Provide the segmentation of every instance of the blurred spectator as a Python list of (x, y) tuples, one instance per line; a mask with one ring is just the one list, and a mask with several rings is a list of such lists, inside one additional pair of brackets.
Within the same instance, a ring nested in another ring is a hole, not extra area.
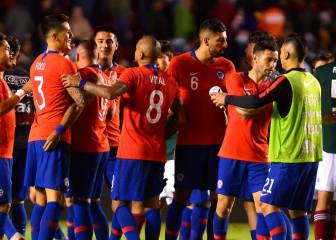
[(193, 4), (193, 0), (182, 0), (175, 6), (174, 11), (174, 24), (175, 34), (174, 34), (176, 38), (181, 38), (185, 39), (187, 38), (196, 31), (196, 29), (194, 17), (192, 10)]
[(171, 38), (171, 31), (170, 26), (171, 20), (171, 16), (165, 0), (154, 0), (151, 6), (151, 8), (148, 15), (147, 21), (149, 33), (159, 39), (167, 39)]
[(282, 9), (278, 7), (274, 6), (272, 6), (267, 8), (261, 12), (257, 15), (258, 22), (258, 26), (259, 30), (261, 30), (269, 32), (276, 37), (280, 39), (284, 38), (284, 33), (285, 27), (286, 17)]
[(93, 35), (93, 31), (91, 26), (88, 20), (85, 18), (82, 7), (80, 6), (74, 6), (72, 10), (69, 23), (73, 34), (74, 36), (79, 38), (82, 39), (91, 39)]
[(21, 39), (31, 35), (34, 31), (34, 24), (32, 19), (31, 16), (27, 10), (20, 2), (21, 1), (17, 1), (15, 5), (11, 8), (9, 10), (7, 13), (5, 20), (5, 25), (6, 33)]

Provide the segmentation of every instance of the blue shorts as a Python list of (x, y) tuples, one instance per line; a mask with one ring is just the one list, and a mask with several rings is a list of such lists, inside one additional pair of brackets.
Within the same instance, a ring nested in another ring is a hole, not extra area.
[(13, 156), (12, 178), (12, 196), (13, 198), (23, 200), (27, 198), (28, 191), (28, 187), (25, 183), (25, 177), (26, 161), (27, 149), (14, 149)]
[(24, 178), (24, 185), (28, 187), (35, 186), (36, 173), (37, 169), (37, 159), (36, 155), (35, 144), (28, 143), (26, 157), (26, 162)]
[(115, 166), (117, 152), (118, 148), (116, 147), (111, 147), (109, 157), (106, 166), (104, 174), (105, 182), (108, 188), (111, 189), (111, 187), (113, 175), (114, 170)]
[(266, 203), (279, 207), (281, 207), (293, 210), (310, 211), (312, 206), (314, 192), (317, 172), (318, 167), (318, 163), (272, 163), (270, 169), (269, 173), (262, 191), (260, 201)]
[(72, 196), (82, 198), (89, 198), (100, 197), (102, 190), (103, 176), (103, 172), (105, 168), (107, 159), (109, 154), (108, 152), (98, 153), (75, 153), (71, 153), (70, 176), (70, 192)]
[(163, 177), (164, 169), (164, 163), (160, 162), (152, 161), (141, 160), (121, 159), (117, 158), (113, 178), (112, 185), (111, 200), (138, 201), (143, 201), (151, 197), (159, 196), (163, 189), (165, 185), (165, 181)]
[[(54, 150), (47, 152), (43, 150), (43, 146), (46, 141), (33, 141), (28, 143), (27, 160), (27, 165), (26, 169), (32, 168), (32, 172), (36, 171), (35, 180), (35, 184), (29, 186), (33, 186), (41, 188), (46, 188), (55, 190), (59, 190), (66, 193), (69, 189), (69, 179), (70, 157), (70, 151), (69, 144), (64, 142), (60, 142)], [(31, 183), (35, 176), (31, 175), (25, 179), (27, 179), (27, 183)], [(37, 166), (35, 171), (34, 166)]]
[(254, 202), (253, 195), (248, 186), (248, 182), (246, 178), (245, 178), (240, 192), (238, 198), (244, 200), (242, 201)]
[(12, 170), (13, 160), (10, 158), (0, 158), (0, 203), (4, 204), (5, 203), (10, 203), (12, 199), (12, 184), (11, 180)]
[(188, 146), (182, 146), (177, 145), (175, 152), (175, 188), (184, 188), (206, 190), (215, 190), (216, 188), (217, 177), (218, 163), (219, 159), (217, 155), (220, 148), (220, 145)]
[(199, 204), (208, 201), (210, 198), (209, 192), (210, 191), (206, 190), (193, 189), (189, 199), (189, 203), (192, 204)]
[(224, 158), (220, 158), (220, 161), (218, 171), (217, 193), (222, 195), (238, 197), (247, 193), (254, 193), (262, 190), (268, 173), (269, 167), (269, 163), (259, 163), (243, 161), (231, 159)]

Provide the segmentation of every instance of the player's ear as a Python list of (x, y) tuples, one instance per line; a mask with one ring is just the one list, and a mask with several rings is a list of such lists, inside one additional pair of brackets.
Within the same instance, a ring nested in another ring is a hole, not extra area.
[(207, 46), (209, 46), (209, 38), (208, 37), (204, 37), (203, 40), (204, 44)]
[(139, 55), (140, 59), (144, 59), (145, 58), (145, 54), (143, 52), (139, 52)]

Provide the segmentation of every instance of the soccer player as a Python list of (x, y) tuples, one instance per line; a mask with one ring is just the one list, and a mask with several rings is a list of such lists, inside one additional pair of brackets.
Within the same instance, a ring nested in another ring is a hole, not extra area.
[[(98, 63), (101, 67), (105, 74), (111, 78), (112, 83), (119, 79), (120, 75), (125, 68), (121, 65), (117, 64), (114, 60), (114, 55), (118, 47), (118, 40), (112, 29), (108, 26), (100, 26), (96, 28), (95, 41), (97, 45), (97, 51)], [(112, 180), (116, 158), (119, 140), (120, 130), (120, 97), (116, 98), (117, 99), (110, 100), (110, 108), (108, 112), (107, 118), (109, 119), (107, 122), (106, 132), (108, 137), (110, 149), (109, 159), (108, 159), (105, 170), (105, 179), (108, 187), (111, 188)], [(104, 213), (100, 206), (99, 201), (95, 201), (91, 203), (91, 207), (92, 219), (95, 226), (104, 225), (106, 217)], [(114, 232), (121, 232), (121, 229), (118, 223), (112, 221), (112, 230), (111, 235)]]
[[(177, 142), (175, 157), (175, 193), (173, 203), (169, 206), (166, 224), (166, 239), (176, 239), (178, 235), (181, 223), (181, 214), (188, 201), (192, 189), (210, 190), (215, 191), (217, 179), (218, 159), (217, 154), (221, 143), (224, 137), (225, 127), (222, 123), (225, 121), (223, 110), (216, 108), (211, 102), (209, 98), (209, 90), (214, 86), (218, 86), (225, 91), (225, 82), (228, 75), (235, 71), (233, 63), (225, 58), (221, 56), (227, 45), (227, 39), (226, 28), (222, 22), (215, 20), (206, 20), (201, 24), (199, 32), (200, 46), (195, 50), (174, 57), (171, 62), (168, 71), (178, 82), (179, 88), (187, 123), (179, 131)], [(193, 217), (198, 219), (196, 229), (203, 228), (207, 218), (206, 214), (208, 210), (204, 205), (196, 206), (197, 210), (192, 213), (199, 215)], [(216, 200), (212, 199), (211, 207), (209, 216), (208, 227), (211, 236), (212, 224), (211, 216), (216, 205)], [(200, 238), (200, 236), (192, 236), (191, 238)], [(195, 233), (200, 231), (196, 230)]]
[[(71, 149), (70, 184), (71, 193), (74, 198), (74, 223), (76, 239), (92, 239), (93, 225), (95, 231), (96, 239), (102, 240), (108, 239), (109, 235), (107, 219), (98, 226), (93, 224), (90, 219), (91, 211), (90, 205), (93, 200), (99, 199), (102, 192), (103, 176), (109, 153), (109, 146), (107, 137), (104, 132), (106, 127), (106, 117), (109, 107), (109, 100), (104, 98), (94, 96), (87, 105), (71, 130)], [(109, 76), (105, 75), (96, 61), (96, 44), (92, 41), (85, 40), (80, 42), (76, 49), (76, 53), (77, 57), (76, 62), (81, 78), (91, 82), (106, 85), (110, 85), (110, 81)], [(99, 204), (95, 200), (93, 204)], [(78, 166), (82, 166), (79, 171)]]
[[(143, 209), (148, 208), (145, 213), (146, 219), (146, 239), (158, 239), (160, 231), (159, 195), (163, 188), (163, 173), (166, 154), (165, 137), (171, 135), (176, 129), (179, 117), (174, 118), (171, 125), (166, 125), (169, 107), (174, 114), (178, 112), (179, 102), (176, 96), (177, 90), (175, 80), (167, 74), (157, 68), (156, 63), (159, 52), (159, 47), (157, 42), (153, 37), (145, 36), (138, 41), (136, 46), (135, 59), (139, 67), (126, 69), (120, 76), (120, 80), (110, 87), (92, 84), (79, 79), (68, 76), (64, 78), (64, 86), (80, 86), (90, 93), (111, 99), (115, 98), (122, 94), (125, 102), (124, 113), (124, 119), (113, 178), (112, 192), (111, 196), (114, 201), (114, 216), (120, 224), (127, 239), (139, 239), (139, 233), (136, 222), (132, 215), (133, 213), (138, 220), (143, 213)], [(128, 201), (132, 201), (132, 210), (128, 205)]]
[[(0, 78), (0, 126), (1, 130), (0, 139), (0, 170), (1, 174), (0, 181), (0, 187), (1, 191), (0, 198), (0, 239), (3, 239), (5, 221), (8, 226), (12, 224), (8, 214), (12, 197), (12, 185), (11, 181), (13, 161), (12, 153), (13, 154), (15, 131), (15, 113), (14, 108), (19, 101), (23, 98), (25, 94), (31, 91), (29, 84), (25, 84), (25, 86), (12, 95), (11, 91), (4, 79)], [(0, 75), (3, 76), (5, 70), (8, 70), (12, 65), (12, 60), (10, 56), (10, 47), (4, 34), (0, 34)], [(16, 235), (14, 239), (23, 239), (23, 235), (19, 236)]]
[(333, 199), (335, 199), (336, 183), (336, 128), (336, 68), (336, 61), (329, 62), (331, 57), (321, 55), (314, 61), (315, 75), (321, 86), (321, 101), (322, 119), (323, 153), (322, 158), (324, 159), (319, 164), (315, 189), (317, 190), (317, 203), (314, 215), (315, 233), (315, 239), (325, 240), (334, 238), (334, 231), (335, 215), (331, 210), (333, 207)]
[[(58, 227), (58, 223), (62, 209), (62, 204), (63, 193), (68, 191), (69, 183), (69, 175), (70, 157), (69, 146), (71, 139), (70, 131), (69, 127), (74, 123), (80, 114), (84, 107), (84, 96), (78, 88), (72, 88), (64, 89), (60, 76), (64, 73), (75, 73), (76, 71), (74, 64), (64, 57), (69, 51), (71, 47), (71, 41), (72, 35), (67, 16), (62, 14), (46, 16), (41, 24), (41, 28), (47, 42), (47, 50), (36, 58), (30, 69), (30, 77), (33, 90), (36, 115), (30, 133), (28, 146), (26, 171), (34, 176), (27, 177), (27, 182), (29, 182), (29, 178), (33, 179), (36, 191), (36, 203), (33, 210), (31, 219), (32, 233), (32, 239), (47, 240), (53, 238)], [(34, 164), (37, 168), (34, 172)]]
[[(260, 195), (266, 179), (268, 171), (268, 130), (271, 118), (272, 104), (266, 106), (252, 112), (244, 111), (233, 106), (228, 106), (228, 116), (229, 120), (222, 146), (219, 152), (220, 160), (218, 172), (218, 180), (217, 185), (218, 201), (216, 211), (214, 218), (214, 231), (215, 239), (225, 239), (228, 227), (227, 223), (235, 198), (240, 196), (241, 192), (246, 191), (252, 192), (256, 210), (258, 215), (256, 233), (257, 237), (267, 237), (268, 233), (260, 207)], [(276, 40), (273, 36), (268, 35), (256, 42), (253, 49), (253, 56), (251, 64), (252, 68), (249, 72), (241, 72), (230, 75), (226, 82), (226, 86), (228, 94), (235, 95), (252, 95), (262, 91), (272, 83), (269, 78), (276, 66), (278, 58), (278, 48)], [(256, 240), (256, 235), (251, 237)]]
[[(11, 224), (5, 225), (5, 231), (6, 235), (9, 239), (17, 232), (24, 236), (25, 234), (27, 220), (27, 216), (24, 204), (24, 200), (27, 196), (27, 186), (24, 185), (24, 176), (26, 157), (26, 145), (30, 129), (34, 116), (34, 108), (32, 95), (26, 95), (15, 108), (16, 118), (16, 124), (13, 156), (12, 179), (12, 198), (11, 211), (12, 221), (15, 227), (16, 228), (11, 228)], [(19, 59), (21, 46), (19, 40), (9, 35), (6, 39), (10, 46), (11, 60), (11, 68), (5, 71), (3, 77), (6, 82), (13, 93), (20, 89), (25, 84), (29, 81), (29, 73), (21, 67), (16, 66)]]
[(293, 231), (293, 239), (308, 239), (309, 227), (307, 212), (311, 210), (318, 163), (322, 157), (321, 109), (320, 85), (314, 76), (303, 69), (303, 63), (306, 52), (306, 46), (304, 40), (299, 35), (294, 34), (287, 37), (282, 44), (280, 56), (281, 64), (286, 73), (271, 84), (268, 88), (261, 92), (250, 96), (235, 96), (223, 94), (215, 94), (211, 97), (216, 105), (229, 104), (244, 108), (258, 108), (273, 102), (273, 108), (270, 132), (269, 157), (271, 161), (271, 167), (261, 194), (262, 210), (272, 239), (286, 239), (286, 224), (279, 208), (288, 208), (292, 223)]

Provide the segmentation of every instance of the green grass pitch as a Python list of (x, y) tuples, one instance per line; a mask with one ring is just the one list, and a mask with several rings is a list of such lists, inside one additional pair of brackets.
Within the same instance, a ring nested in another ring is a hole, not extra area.
[[(228, 236), (228, 240), (247, 240), (251, 239), (250, 236), (248, 225), (244, 223), (230, 223), (229, 228)], [(161, 232), (160, 239), (164, 240), (164, 224), (162, 224), (161, 228)], [(62, 228), (64, 233), (66, 233), (66, 222), (62, 220), (61, 225)], [(26, 240), (31, 240), (29, 232), (30, 227), (28, 225), (27, 229)], [(313, 227), (311, 227), (310, 233), (309, 240), (313, 240), (314, 239), (313, 232)], [(141, 235), (141, 239), (145, 239), (144, 235), (144, 231), (142, 231)], [(203, 238), (206, 239), (206, 237)]]

